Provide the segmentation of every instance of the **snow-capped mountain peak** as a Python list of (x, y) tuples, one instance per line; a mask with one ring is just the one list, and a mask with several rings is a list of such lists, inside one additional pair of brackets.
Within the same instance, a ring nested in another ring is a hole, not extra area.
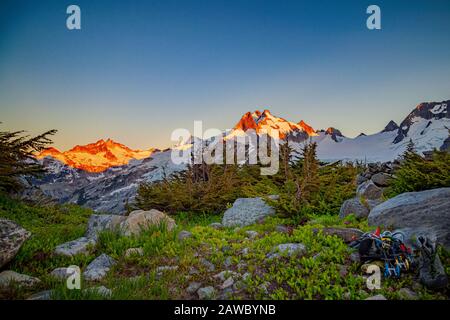
[(61, 152), (54, 148), (49, 148), (44, 150), (36, 156), (39, 160), (46, 157), (51, 157), (69, 166), (91, 172), (101, 172), (106, 170), (111, 167), (124, 165), (133, 159), (142, 159), (148, 157), (153, 153), (154, 149), (144, 150), (133, 150), (126, 146), (111, 139), (104, 140), (102, 139), (96, 142), (85, 145), (78, 145), (67, 151)]

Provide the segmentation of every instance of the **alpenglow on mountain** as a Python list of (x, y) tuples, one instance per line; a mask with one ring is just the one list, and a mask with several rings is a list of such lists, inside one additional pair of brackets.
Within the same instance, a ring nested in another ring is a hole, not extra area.
[[(171, 162), (171, 150), (160, 151), (155, 149), (144, 151), (134, 150), (111, 140), (102, 140), (85, 146), (78, 146), (66, 152), (60, 152), (53, 148), (47, 149), (38, 156), (39, 161), (48, 169), (48, 173), (41, 179), (31, 179), (28, 194), (44, 194), (62, 202), (71, 202), (86, 206), (101, 212), (124, 213), (127, 204), (133, 201), (140, 183), (160, 180), (185, 169), (185, 165), (177, 165)], [(291, 122), (273, 115), (267, 110), (263, 111), (247, 112), (237, 123), (232, 130), (225, 135), (225, 139), (240, 135), (251, 129), (257, 133), (272, 129), (279, 129), (281, 138), (288, 141), (295, 148), (300, 149), (306, 141), (313, 141), (318, 143), (317, 154), (322, 161), (349, 160), (358, 160), (370, 162), (383, 162), (393, 160), (403, 153), (409, 141), (413, 142), (418, 153), (435, 149), (448, 150), (450, 146), (449, 130), (450, 124), (449, 100), (441, 102), (421, 103), (398, 125), (392, 120), (377, 133), (369, 135), (362, 134), (355, 138), (345, 137), (337, 128), (329, 128), (325, 130), (315, 130), (303, 121)]]
[(141, 159), (149, 157), (156, 149), (144, 150), (133, 150), (122, 144), (116, 142), (110, 139), (106, 140), (106, 141), (102, 139), (97, 142), (82, 146), (78, 145), (67, 151), (61, 152), (55, 148), (48, 148), (44, 150), (36, 156), (38, 159), (42, 159), (46, 157), (51, 157), (71, 167), (83, 170), (89, 172), (101, 172), (106, 170), (111, 167), (127, 165), (131, 159)]

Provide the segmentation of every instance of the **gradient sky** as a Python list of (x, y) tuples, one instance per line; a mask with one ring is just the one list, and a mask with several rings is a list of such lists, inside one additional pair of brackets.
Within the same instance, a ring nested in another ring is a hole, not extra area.
[[(415, 1), (233, 1), (163, 0), (159, 1), (63, 0), (45, 1), (0, 0), (0, 113), (1, 129), (25, 129), (35, 134), (53, 128), (60, 130), (54, 139), (56, 147), (65, 150), (76, 144), (83, 144), (109, 137), (135, 148), (166, 147), (171, 144), (170, 135), (173, 129), (181, 127), (192, 129), (194, 120), (204, 120), (204, 126), (224, 129), (231, 128), (246, 111), (269, 108), (274, 114), (296, 122), (302, 119), (317, 129), (334, 126), (349, 136), (380, 131), (392, 119), (399, 122), (420, 102), (450, 100), (450, 4), (449, 0)], [(371, 4), (380, 5), (382, 13), (382, 31), (371, 31), (366, 28), (366, 7)], [(82, 13), (82, 31), (66, 30), (66, 7), (71, 4), (80, 5)]]

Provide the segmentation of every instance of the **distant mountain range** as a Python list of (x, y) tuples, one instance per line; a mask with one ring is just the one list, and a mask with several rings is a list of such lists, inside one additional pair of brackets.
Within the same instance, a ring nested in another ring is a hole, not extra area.
[[(48, 173), (41, 179), (33, 179), (29, 181), (31, 187), (27, 189), (28, 197), (41, 193), (63, 202), (73, 202), (101, 211), (123, 213), (127, 204), (132, 202), (140, 183), (160, 180), (164, 177), (185, 169), (185, 165), (176, 165), (171, 162), (171, 149), (161, 151), (156, 149), (144, 150), (134, 150), (111, 140), (101, 140), (85, 146), (77, 146), (66, 152), (61, 152), (53, 148), (46, 149), (36, 157), (48, 169)], [(385, 128), (378, 133), (369, 135), (361, 134), (355, 138), (345, 137), (338, 129), (330, 128), (323, 130), (315, 130), (303, 121), (296, 123), (272, 115), (269, 110), (250, 112), (245, 113), (231, 131), (223, 134), (225, 139), (244, 134), (249, 130), (254, 130), (258, 133), (271, 129), (279, 130), (280, 138), (286, 140), (295, 148), (300, 149), (305, 141), (313, 141), (318, 143), (317, 153), (319, 158), (324, 161), (347, 160), (358, 160), (370, 162), (391, 161), (403, 153), (409, 141), (413, 141), (418, 152), (423, 152), (435, 149), (448, 149), (450, 145), (449, 131), (450, 127), (450, 111), (448, 107), (450, 100), (441, 102), (421, 103), (398, 125), (393, 121), (389, 121)]]
[(61, 152), (55, 148), (47, 148), (37, 155), (38, 160), (47, 157), (51, 157), (69, 166), (91, 172), (101, 172), (106, 170), (111, 167), (124, 165), (128, 164), (131, 159), (142, 159), (147, 158), (158, 149), (142, 150), (133, 150), (122, 144), (116, 142), (110, 139), (106, 140), (102, 140), (83, 146), (78, 145), (67, 151)]

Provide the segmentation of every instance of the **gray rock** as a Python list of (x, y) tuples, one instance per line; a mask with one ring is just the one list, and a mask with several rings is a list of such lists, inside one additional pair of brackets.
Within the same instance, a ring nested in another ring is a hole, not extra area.
[(248, 238), (249, 237), (251, 239), (255, 239), (259, 234), (258, 232), (251, 230), (245, 232)]
[(213, 276), (213, 278), (218, 279), (223, 282), (224, 281), (230, 277), (234, 277), (236, 278), (240, 276), (240, 274), (235, 272), (231, 270), (224, 270), (226, 271), (221, 271), (221, 272)]
[(1, 268), (12, 260), (16, 255), (24, 242), (30, 237), (31, 233), (24, 229), (13, 221), (1, 218), (0, 219), (0, 268)]
[(161, 272), (170, 271), (174, 271), (178, 270), (179, 267), (177, 266), (160, 266), (156, 268), (156, 272), (158, 273)]
[(77, 271), (73, 268), (67, 267), (61, 267), (53, 270), (50, 274), (50, 276), (60, 280), (65, 280), (70, 276), (76, 272)]
[(190, 267), (189, 272), (188, 271), (189, 275), (196, 275), (200, 273), (198, 269), (194, 267)]
[(156, 209), (152, 209), (148, 211), (138, 210), (131, 212), (129, 216), (120, 224), (120, 229), (122, 234), (126, 236), (137, 235), (141, 234), (142, 232), (151, 227), (164, 225), (168, 231), (172, 231), (176, 226), (175, 221), (166, 214)]
[(406, 300), (416, 300), (418, 299), (418, 295), (410, 289), (406, 288), (401, 288), (398, 292), (399, 295), (401, 299)]
[(222, 246), (221, 251), (225, 253), (230, 252), (232, 250), (231, 246), (227, 245), (223, 245), (225, 246)]
[(212, 222), (209, 226), (215, 229), (221, 229), (223, 226), (221, 223), (217, 222), (213, 223)]
[(201, 286), (201, 283), (197, 282), (191, 282), (188, 287), (187, 286), (186, 292), (190, 294), (194, 294)]
[(60, 255), (62, 255), (72, 257), (79, 254), (88, 254), (89, 252), (89, 248), (95, 246), (96, 242), (96, 240), (91, 238), (83, 237), (82, 237), (75, 240), (67, 242), (56, 247), (55, 250), (55, 254)]
[(368, 179), (364, 176), (360, 174), (358, 174), (356, 178), (356, 184), (359, 185), (367, 181)]
[(285, 233), (289, 233), (289, 228), (287, 226), (281, 225), (277, 225), (275, 229), (276, 232)]
[(224, 266), (227, 268), (231, 266), (232, 264), (232, 257), (227, 257), (224, 262)]
[(242, 276), (242, 280), (245, 281), (249, 280), (251, 278), (251, 274), (248, 272), (244, 273)]
[(116, 264), (115, 260), (109, 256), (105, 254), (102, 254), (95, 259), (87, 266), (85, 271), (83, 273), (84, 278), (89, 281), (95, 281), (100, 280), (106, 276), (111, 267), (115, 264)]
[(372, 296), (365, 299), (366, 300), (387, 300), (383, 295), (379, 294), (378, 295)]
[(138, 256), (142, 256), (144, 255), (144, 251), (143, 248), (139, 247), (137, 248), (130, 248), (126, 250), (124, 256), (127, 257)]
[(223, 218), (222, 224), (226, 227), (245, 226), (253, 224), (257, 222), (261, 218), (274, 214), (275, 210), (260, 198), (239, 198), (234, 202), (233, 206), (225, 211)]
[(371, 210), (378, 205), (384, 201), (381, 199), (369, 200), (371, 199), (366, 199), (367, 207), (368, 205), (369, 212), (369, 214)]
[(24, 274), (20, 274), (14, 271), (8, 270), (7, 270), (0, 273), (0, 288), (9, 286), (13, 283), (20, 287), (31, 287), (41, 282), (40, 279), (30, 276)]
[(241, 253), (243, 256), (247, 256), (249, 253), (249, 249), (250, 248), (246, 247), (242, 249)]
[(28, 297), (27, 300), (51, 300), (53, 294), (53, 290), (46, 290), (34, 294)]
[(357, 239), (364, 233), (360, 230), (355, 228), (350, 228), (330, 227), (326, 227), (328, 228), (319, 229), (315, 229), (312, 231), (317, 232), (321, 230), (324, 235), (333, 236), (333, 235), (338, 237), (342, 239), (344, 242), (348, 243)]
[(305, 254), (306, 254), (306, 248), (303, 244), (299, 243), (284, 243), (286, 244), (281, 244), (276, 246), (272, 248), (272, 253), (268, 254), (267, 258), (270, 259), (277, 258), (285, 255), (289, 257), (296, 256), (301, 256)]
[(215, 268), (214, 264), (213, 264), (209, 261), (203, 258), (201, 260), (201, 264), (206, 267), (207, 270), (211, 272), (215, 270)]
[(369, 214), (369, 210), (361, 201), (359, 197), (356, 197), (351, 199), (345, 200), (340, 209), (339, 218), (341, 218), (342, 219), (351, 214), (353, 214), (358, 218), (364, 218), (368, 216)]
[(103, 286), (97, 286), (99, 287), (94, 287), (88, 288), (84, 290), (85, 292), (92, 293), (106, 297), (108, 297), (112, 296), (112, 290)]
[(182, 241), (188, 238), (192, 237), (192, 233), (188, 231), (185, 230), (181, 231), (178, 235), (178, 240)]
[(450, 188), (440, 188), (438, 189), (428, 190), (424, 191), (403, 193), (380, 204), (371, 211), (368, 218), (368, 222), (370, 226), (383, 226), (401, 229), (406, 228), (412, 231), (416, 231), (416, 234), (424, 234), (432, 238), (436, 238), (438, 243), (443, 244), (448, 250), (450, 247)]
[(228, 300), (232, 297), (234, 292), (233, 291), (234, 286), (232, 287), (230, 287), (223, 289), (218, 298), (220, 300)]
[(210, 300), (214, 298), (215, 296), (215, 289), (211, 286), (207, 286), (209, 287), (205, 287), (198, 289), (197, 293), (199, 297), (199, 299), (204, 300)]
[(374, 174), (371, 178), (374, 184), (380, 187), (386, 187), (389, 185), (389, 181), (391, 178), (392, 177), (388, 174), (383, 172), (379, 172), (379, 173)]
[(234, 283), (234, 281), (233, 277), (230, 277), (226, 279), (220, 287), (221, 290), (223, 290), (227, 288), (232, 287)]
[(119, 230), (120, 223), (126, 220), (125, 216), (116, 215), (98, 214), (92, 214), (89, 219), (86, 232), (85, 237), (90, 238), (96, 239), (99, 233), (105, 231), (112, 231)]
[(373, 182), (369, 180), (358, 186), (356, 191), (358, 195), (370, 200), (380, 199), (382, 197), (383, 191), (382, 189), (376, 186)]

